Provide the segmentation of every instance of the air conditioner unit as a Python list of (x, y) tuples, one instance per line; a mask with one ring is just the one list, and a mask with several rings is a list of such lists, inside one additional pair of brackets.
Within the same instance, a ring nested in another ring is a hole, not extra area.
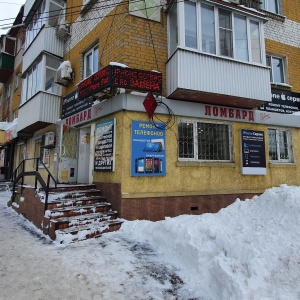
[(55, 136), (54, 132), (49, 132), (45, 133), (42, 137), (42, 147), (54, 147), (55, 145)]
[(59, 67), (57, 71), (57, 79), (56, 83), (66, 86), (70, 84), (73, 80), (73, 72), (70, 61), (64, 61)]
[(236, 4), (240, 4), (240, 0), (231, 0), (229, 1)]
[(61, 38), (64, 39), (66, 39), (70, 33), (70, 28), (64, 19), (61, 19), (59, 22), (59, 23), (56, 28), (56, 35)]

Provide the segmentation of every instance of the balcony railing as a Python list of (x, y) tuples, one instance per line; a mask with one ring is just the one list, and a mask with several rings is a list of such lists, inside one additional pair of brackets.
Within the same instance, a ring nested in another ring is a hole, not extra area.
[(41, 29), (41, 30), (26, 50), (25, 50), (23, 58), (23, 72), (25, 72), (28, 68), (39, 55), (43, 52), (49, 53), (59, 57), (63, 57), (63, 51), (64, 43), (63, 39), (57, 37), (55, 28), (49, 27), (45, 27)]
[(264, 103), (271, 101), (271, 90), (269, 68), (265, 66), (252, 64), (198, 52), (178, 48), (169, 60), (167, 64), (167, 94), (168, 98), (206, 103), (211, 103), (220, 105), (250, 108), (258, 107)]
[(45, 127), (50, 124), (56, 123), (60, 116), (60, 97), (56, 95), (43, 92), (38, 92), (35, 96), (25, 103), (19, 108), (18, 125), (18, 131), (33, 132), (40, 129)]

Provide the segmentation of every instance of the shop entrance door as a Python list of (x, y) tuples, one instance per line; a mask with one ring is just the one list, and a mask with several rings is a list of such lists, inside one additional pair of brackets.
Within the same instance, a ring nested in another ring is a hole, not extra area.
[(78, 161), (77, 157), (78, 137), (78, 129), (64, 125), (61, 128), (61, 138), (60, 149), (59, 172), (59, 183), (73, 183), (77, 182), (77, 167)]
[(79, 131), (79, 139), (78, 168), (78, 174), (77, 179), (78, 183), (89, 183), (90, 165), (91, 139), (91, 127), (84, 127), (86, 128), (81, 128)]

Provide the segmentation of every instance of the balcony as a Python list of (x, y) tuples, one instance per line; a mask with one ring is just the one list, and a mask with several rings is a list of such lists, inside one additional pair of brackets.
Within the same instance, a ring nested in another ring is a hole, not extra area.
[(251, 64), (206, 54), (178, 48), (167, 63), (167, 98), (190, 101), (202, 103), (209, 103), (219, 105), (246, 108), (255, 108), (267, 102), (271, 102), (271, 94), (270, 75), (268, 67)]
[(59, 57), (63, 57), (64, 42), (63, 39), (57, 37), (55, 28), (49, 27), (45, 27), (41, 29), (41, 30), (27, 49), (25, 50), (23, 58), (23, 71), (24, 73), (27, 69), (42, 52), (46, 52), (54, 55)]
[(25, 103), (19, 108), (18, 125), (18, 132), (32, 133), (45, 127), (51, 124), (56, 123), (60, 116), (60, 97), (55, 95), (43, 92), (39, 92), (32, 98)]
[(9, 54), (3, 52), (1, 53), (0, 54), (0, 81), (1, 83), (5, 83), (9, 78), (12, 74), (14, 70), (14, 63), (15, 57)]

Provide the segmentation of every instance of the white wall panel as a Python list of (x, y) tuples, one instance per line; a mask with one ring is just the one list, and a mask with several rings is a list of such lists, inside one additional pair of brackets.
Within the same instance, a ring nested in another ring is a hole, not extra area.
[(200, 91), (216, 94), (228, 95), (245, 98), (254, 99), (265, 101), (270, 101), (271, 97), (269, 68), (215, 56), (181, 49), (178, 49), (170, 59), (167, 64), (167, 94), (170, 95), (178, 88)]

